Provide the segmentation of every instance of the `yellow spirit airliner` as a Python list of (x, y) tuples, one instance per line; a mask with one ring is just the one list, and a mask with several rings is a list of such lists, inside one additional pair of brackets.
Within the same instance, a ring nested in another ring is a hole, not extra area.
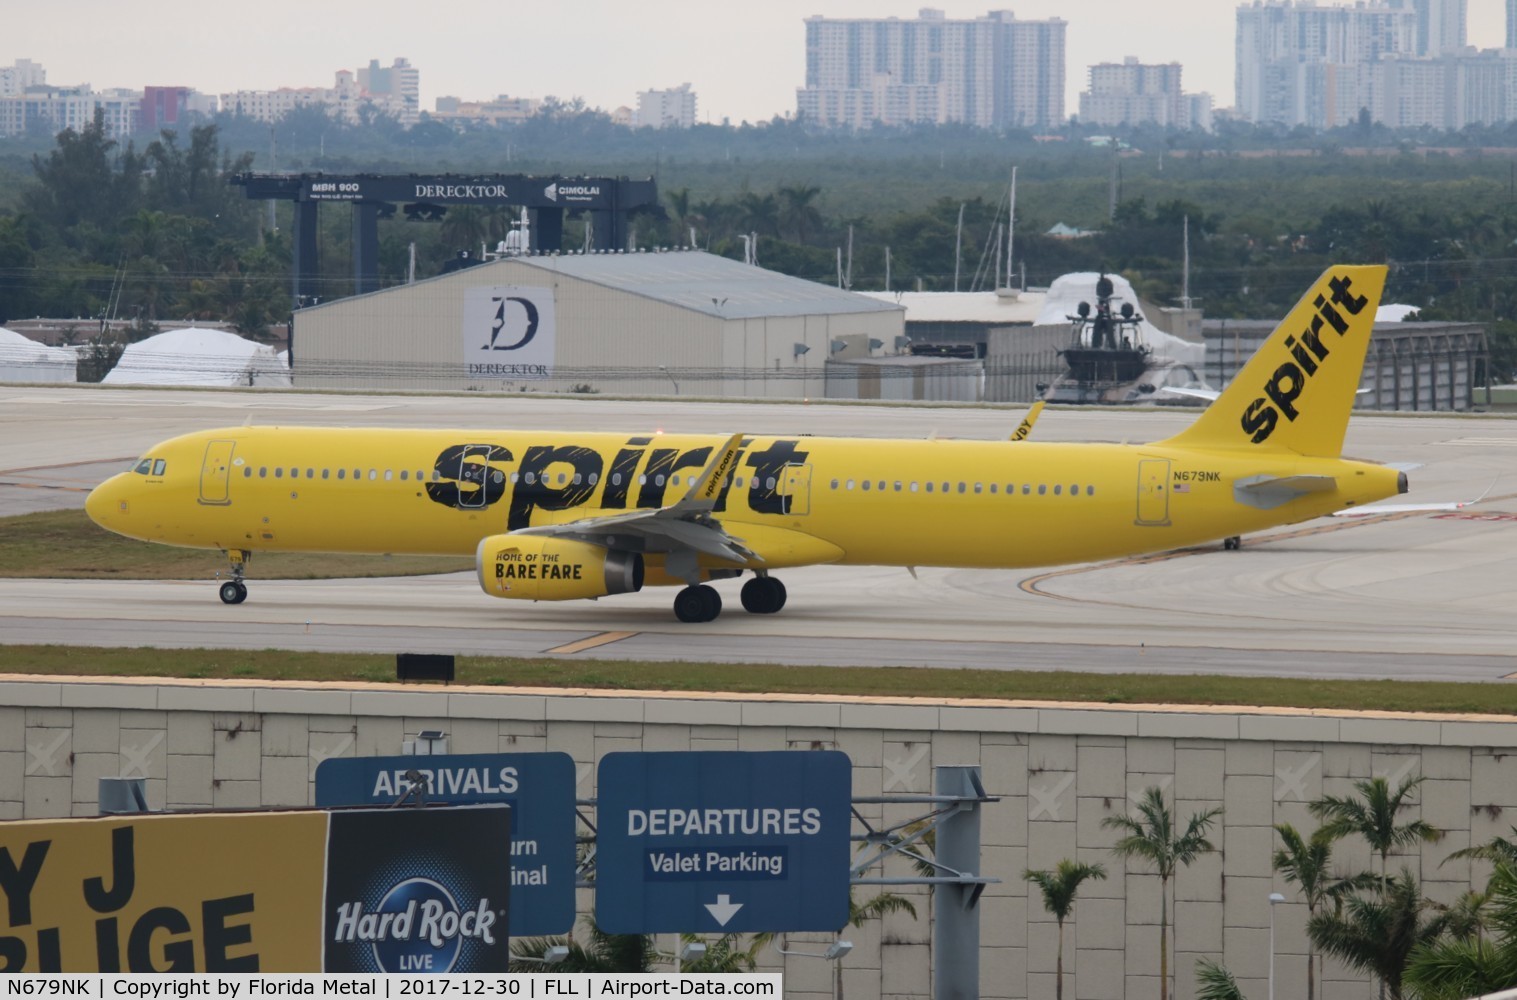
[(681, 622), (712, 621), (722, 600), (710, 582), (751, 574), (740, 590), (743, 608), (758, 615), (778, 612), (787, 594), (775, 571), (817, 563), (1006, 568), (1089, 561), (1188, 545), (1322, 516), (1406, 491), (1405, 473), (1382, 465), (1342, 459), (1341, 449), (1386, 273), (1383, 267), (1337, 266), (1324, 273), (1228, 387), (1186, 430), (1168, 439), (1144, 445), (844, 438), (257, 427), (226, 428), (178, 437), (152, 448), (135, 467), (98, 486), (87, 499), (88, 514), (101, 526), (138, 539), (224, 551), (232, 566), (219, 597), (231, 605), (246, 599), (243, 569), (253, 554), (268, 551), (475, 554), (480, 586), (493, 597), (533, 601), (601, 597), (658, 585), (680, 585), (673, 608)]

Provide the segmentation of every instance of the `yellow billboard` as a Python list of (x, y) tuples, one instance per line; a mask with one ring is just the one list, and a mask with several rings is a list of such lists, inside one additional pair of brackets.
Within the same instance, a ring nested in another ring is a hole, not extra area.
[(317, 810), (281, 813), (175, 815), (0, 823), (0, 888), (5, 908), (0, 924), (0, 972), (313, 972), (321, 969), (323, 893), (328, 814)]
[(509, 961), (510, 808), (502, 803), (438, 808), (184, 814), (0, 823), (0, 973), (273, 972), (504, 972)]

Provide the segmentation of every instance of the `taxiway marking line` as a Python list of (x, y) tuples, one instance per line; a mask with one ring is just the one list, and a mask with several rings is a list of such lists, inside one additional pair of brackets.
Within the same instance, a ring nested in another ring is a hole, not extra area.
[(132, 456), (123, 457), (84, 460), (72, 462), (31, 466), (0, 470), (0, 474), (9, 475), (19, 473), (56, 470), (88, 465), (103, 464), (120, 464), (134, 461)]
[(640, 633), (633, 631), (607, 631), (579, 640), (548, 649), (544, 652), (551, 654), (572, 654), (596, 648), (633, 637)]

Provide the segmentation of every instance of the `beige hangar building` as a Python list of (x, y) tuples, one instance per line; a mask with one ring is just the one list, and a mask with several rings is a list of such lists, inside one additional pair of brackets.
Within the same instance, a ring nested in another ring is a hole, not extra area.
[(892, 351), (904, 333), (903, 307), (699, 251), (503, 257), (426, 280), (297, 310), (290, 340), (294, 384), (303, 388), (587, 392), (789, 398), (824, 397), (827, 362)]

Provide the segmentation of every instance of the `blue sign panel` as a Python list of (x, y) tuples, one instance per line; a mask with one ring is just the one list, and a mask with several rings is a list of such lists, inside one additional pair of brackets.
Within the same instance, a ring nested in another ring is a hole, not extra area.
[(427, 778), (426, 801), (456, 804), (503, 802), (511, 804), (511, 878), (509, 925), (514, 936), (560, 935), (571, 931), (575, 915), (575, 810), (576, 768), (568, 753), (475, 754), (331, 758), (319, 763), (315, 778), (316, 806), (391, 805), (411, 787), (406, 772), (416, 771)]
[(621, 752), (604, 755), (598, 770), (596, 885), (596, 922), (610, 933), (813, 931), (837, 931), (848, 919), (851, 762), (838, 751), (722, 752)]

